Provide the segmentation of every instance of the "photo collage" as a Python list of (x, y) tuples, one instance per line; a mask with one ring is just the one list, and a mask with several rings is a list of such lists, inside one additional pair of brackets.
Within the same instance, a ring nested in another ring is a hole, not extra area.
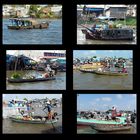
[(96, 3), (95, 1), (83, 3), (82, 0), (71, 4), (61, 1), (53, 4), (46, 1), (38, 3), (33, 2), (31, 3), (25, 2), (19, 3), (2, 1), (2, 29), (1, 60), (1, 85), (2, 134), (40, 134), (79, 135), (83, 134), (95, 136), (97, 134), (132, 134), (137, 136), (138, 132), (138, 100), (139, 86), (137, 82), (139, 73), (138, 52), (139, 43), (138, 36), (138, 10), (139, 6), (137, 2), (131, 3), (120, 1), (122, 3)]

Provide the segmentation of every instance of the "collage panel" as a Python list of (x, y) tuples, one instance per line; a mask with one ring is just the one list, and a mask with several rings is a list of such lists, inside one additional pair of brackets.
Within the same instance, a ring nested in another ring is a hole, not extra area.
[(6, 67), (6, 89), (9, 90), (65, 90), (66, 88), (66, 50), (7, 50), (6, 53), (6, 61), (5, 59)]
[(63, 115), (62, 108), (62, 94), (57, 93), (53, 94), (47, 93), (46, 94), (36, 93), (26, 94), (22, 93), (16, 94), (18, 93), (4, 93), (2, 96), (2, 110), (3, 108), (2, 114), (2, 118), (3, 118), (2, 122), (3, 126), (2, 125), (3, 134), (61, 134), (62, 132), (62, 113)]
[(120, 44), (118, 45), (125, 44), (137, 44), (137, 5), (135, 4), (98, 4), (94, 3), (92, 4), (78, 4), (77, 7), (77, 44), (83, 44), (81, 45), (87, 44), (91, 44), (95, 45), (96, 44), (100, 45), (105, 44)]
[(80, 94), (77, 94), (77, 134), (137, 134), (137, 94), (129, 93), (122, 93), (108, 94), (102, 93), (104, 94), (96, 93), (92, 93), (88, 94), (88, 93), (83, 94), (78, 93)]
[(76, 90), (132, 90), (133, 88), (133, 51), (131, 50), (74, 50), (73, 53), (73, 89)]
[(4, 4), (2, 5), (3, 27), (3, 39), (2, 41), (4, 45), (9, 45), (30, 44), (39, 44), (37, 45), (44, 44), (48, 44), (48, 45), (52, 44), (61, 45), (62, 43), (62, 5), (60, 4), (30, 4), (26, 3), (28, 4)]

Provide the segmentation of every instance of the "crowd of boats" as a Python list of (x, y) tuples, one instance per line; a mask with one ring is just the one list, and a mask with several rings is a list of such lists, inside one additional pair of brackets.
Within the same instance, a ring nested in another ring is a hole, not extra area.
[(61, 72), (65, 72), (66, 70), (66, 60), (65, 58), (49, 59), (43, 58), (39, 61), (38, 62), (30, 58), (23, 55), (16, 56), (10, 55), (7, 54), (6, 64), (7, 68), (7, 70), (29, 70), (44, 71), (44, 73), (42, 74), (38, 72), (38, 74), (36, 75), (27, 75), (21, 76), (21, 74), (16, 72), (11, 75), (12, 76), (7, 78), (8, 82), (13, 83), (33, 82), (42, 81), (48, 81), (57, 79), (55, 77), (58, 71)]
[(77, 126), (79, 127), (83, 126), (85, 127), (89, 126), (97, 131), (108, 132), (114, 131), (131, 130), (132, 127), (135, 127), (131, 124), (136, 123), (136, 113), (134, 109), (134, 112), (130, 111), (121, 111), (117, 112), (115, 108), (116, 107), (111, 107), (113, 108), (109, 110), (104, 112), (102, 111), (93, 111), (95, 112), (87, 111), (83, 111), (77, 112)]
[(73, 69), (77, 69), (82, 72), (85, 73), (94, 73), (99, 75), (103, 75), (118, 76), (123, 76), (128, 75), (128, 73), (127, 69), (128, 65), (131, 66), (132, 66), (132, 62), (130, 62), (130, 61), (123, 58), (104, 58), (103, 60), (93, 61), (93, 57), (92, 59), (88, 59), (84, 61), (80, 61), (82, 60), (76, 58), (73, 62)]

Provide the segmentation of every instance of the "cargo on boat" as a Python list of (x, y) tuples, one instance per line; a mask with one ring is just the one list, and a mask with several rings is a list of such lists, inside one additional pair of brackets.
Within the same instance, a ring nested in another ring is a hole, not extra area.
[(11, 25), (6, 26), (8, 27), (8, 29), (16, 30), (25, 29), (41, 29), (48, 28), (49, 24), (49, 23), (45, 21), (46, 22), (39, 22), (33, 19), (29, 19), (19, 18), (13, 18), (9, 19), (11, 21)]

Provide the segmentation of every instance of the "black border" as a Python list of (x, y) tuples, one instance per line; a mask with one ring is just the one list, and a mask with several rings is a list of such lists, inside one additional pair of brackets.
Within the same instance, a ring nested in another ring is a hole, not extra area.
[[(139, 75), (140, 68), (139, 67), (139, 59), (140, 61), (139, 54), (140, 40), (138, 40), (138, 37), (140, 33), (139, 26), (140, 19), (139, 14), (140, 9), (139, 11), (140, 6), (137, 0), (130, 1), (122, 0), (112, 0), (108, 1), (102, 0), (99, 1), (95, 0), (96, 1), (90, 0), (68, 0), (70, 1), (62, 0), (48, 0), (47, 2), (43, 0), (40, 0), (39, 3), (44, 4), (46, 3), (51, 4), (62, 4), (63, 6), (63, 10), (62, 16), (63, 14), (62, 25), (63, 29), (62, 30), (63, 35), (62, 36), (62, 45), (37, 45), (19, 45), (21, 46), (15, 45), (2, 45), (2, 39), (1, 41), (0, 58), (1, 69), (0, 67), (1, 85), (0, 91), (1, 93), (1, 98), (3, 93), (32, 93), (40, 93), (38, 92), (45, 93), (55, 93), (58, 91), (53, 90), (43, 91), (44, 90), (38, 91), (34, 90), (34, 91), (21, 91), (6, 90), (5, 79), (6, 75), (5, 74), (6, 69), (5, 60), (5, 55), (6, 50), (13, 50), (24, 49), (22, 50), (30, 49), (37, 50), (39, 46), (39, 49), (45, 50), (46, 49), (57, 49), (66, 50), (67, 64), (66, 90), (60, 90), (57, 92), (62, 93), (63, 95), (63, 134), (62, 134), (58, 136), (57, 134), (51, 135), (53, 134), (47, 134), (47, 138), (52, 138), (50, 139), (58, 138), (56, 139), (63, 138), (89, 138), (93, 139), (100, 138), (104, 138), (104, 136), (108, 136), (108, 138), (120, 138), (133, 139), (138, 138), (139, 134), (139, 128), (138, 126), (137, 129), (137, 134), (128, 134), (122, 135), (114, 134), (112, 137), (112, 134), (106, 135), (82, 135), (77, 134), (76, 119), (76, 115), (77, 109), (76, 105), (77, 101), (77, 93), (90, 93), (88, 94), (95, 93), (117, 93), (136, 93), (137, 95), (137, 125), (139, 126), (139, 122), (140, 114), (139, 109), (138, 102), (140, 98)], [(131, 4), (137, 4), (137, 44), (135, 45), (108, 45), (110, 46), (104, 45), (106, 46), (98, 45), (77, 45), (77, 18), (76, 20), (77, 14), (77, 4), (92, 4), (90, 3), (101, 4), (105, 4), (109, 3), (114, 4), (120, 4), (124, 3)], [(73, 90), (73, 67), (72, 69), (73, 60), (72, 55), (73, 57), (73, 50), (92, 50), (90, 49), (97, 50), (133, 50), (133, 64), (135, 68), (133, 68), (133, 74), (134, 72), (133, 81), (133, 90), (116, 90), (107, 90), (103, 91), (97, 90), (88, 90), (90, 91), (84, 90)], [(17, 0), (12, 1), (5, 0), (1, 1), (1, 7), (2, 5), (3, 4), (15, 4), (19, 3), (19, 1)], [(29, 0), (20, 1), (21, 2), (20, 3), (24, 4), (26, 3), (33, 4), (31, 3), (38, 4), (38, 0), (27, 1)], [(3, 137), (8, 136), (5, 134), (3, 134)], [(2, 30), (2, 21), (1, 23), (1, 32)], [(2, 105), (2, 97), (1, 99), (1, 107)], [(38, 136), (35, 134), (31, 136)], [(21, 135), (25, 137), (25, 134)], [(39, 139), (41, 135), (40, 134), (39, 137), (38, 137)], [(2, 114), (2, 109), (1, 112)]]

